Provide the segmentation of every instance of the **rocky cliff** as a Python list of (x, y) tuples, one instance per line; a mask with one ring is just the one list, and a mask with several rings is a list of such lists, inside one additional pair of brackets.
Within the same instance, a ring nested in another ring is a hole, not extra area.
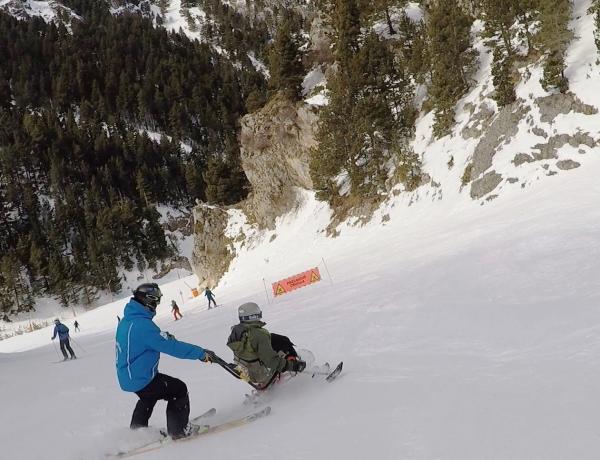
[[(315, 134), (317, 127), (318, 116), (314, 107), (302, 102), (292, 103), (283, 96), (278, 94), (261, 110), (243, 117), (241, 121), (241, 158), (244, 171), (252, 187), (252, 191), (246, 201), (237, 205), (250, 220), (261, 228), (274, 228), (277, 217), (289, 212), (296, 204), (296, 188), (312, 189), (312, 182), (309, 173), (309, 150), (316, 145)], [(228, 219), (227, 209), (200, 204), (194, 208), (195, 236), (192, 265), (200, 281), (200, 285), (214, 285), (224, 273), (235, 254), (231, 241), (224, 235)]]
[(242, 166), (252, 187), (252, 192), (243, 207), (247, 215), (261, 227), (273, 228), (276, 218), (292, 209), (296, 200), (294, 191), (296, 187), (312, 189), (312, 181), (309, 174), (309, 150), (316, 145), (315, 134), (318, 117), (313, 107), (303, 103), (292, 104), (283, 96), (277, 95), (260, 111), (246, 116), (242, 119), (241, 140), (241, 154)]

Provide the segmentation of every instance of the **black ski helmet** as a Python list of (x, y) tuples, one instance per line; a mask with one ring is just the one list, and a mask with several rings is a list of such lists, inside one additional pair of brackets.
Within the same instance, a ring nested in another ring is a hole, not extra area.
[(243, 322), (259, 320), (262, 318), (262, 312), (260, 308), (256, 303), (252, 302), (248, 302), (239, 306), (238, 310), (238, 314), (240, 322)]
[(134, 298), (139, 302), (152, 311), (155, 311), (157, 306), (160, 302), (162, 295), (158, 284), (154, 283), (145, 283), (138, 286), (133, 292)]

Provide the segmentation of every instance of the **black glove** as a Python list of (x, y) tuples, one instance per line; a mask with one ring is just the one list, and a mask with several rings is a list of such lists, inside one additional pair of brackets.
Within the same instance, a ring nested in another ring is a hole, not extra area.
[(216, 354), (213, 351), (205, 349), (205, 356), (203, 360), (204, 362), (211, 363), (215, 362), (217, 358)]
[(175, 336), (172, 334), (166, 331), (161, 331), (161, 336), (166, 340), (176, 340)]
[(306, 362), (299, 360), (289, 360), (287, 364), (286, 369), (287, 371), (296, 372), (302, 372), (306, 367)]

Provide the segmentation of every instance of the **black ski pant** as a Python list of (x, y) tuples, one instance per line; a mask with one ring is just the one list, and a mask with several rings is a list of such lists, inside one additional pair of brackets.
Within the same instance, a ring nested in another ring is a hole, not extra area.
[(184, 430), (188, 423), (189, 419), (190, 406), (187, 387), (183, 381), (164, 374), (158, 373), (148, 385), (135, 393), (139, 398), (133, 413), (130, 426), (133, 429), (147, 427), (155, 405), (158, 400), (163, 400), (167, 401), (167, 407), (166, 411), (167, 421), (167, 430), (169, 435), (175, 439), (183, 436)]
[(211, 309), (211, 301), (214, 306), (215, 309), (217, 306), (216, 302), (215, 302), (214, 298), (210, 297), (207, 297), (208, 301), (208, 308)]
[(64, 359), (68, 359), (67, 350), (69, 351), (71, 358), (75, 358), (75, 354), (70, 345), (70, 342), (68, 338), (67, 338), (63, 340), (59, 340), (60, 346), (61, 351), (64, 357)]
[(298, 357), (296, 350), (294, 348), (293, 344), (290, 339), (286, 336), (281, 335), (273, 333), (271, 333), (271, 345), (274, 351), (279, 352), (283, 352), (286, 356)]

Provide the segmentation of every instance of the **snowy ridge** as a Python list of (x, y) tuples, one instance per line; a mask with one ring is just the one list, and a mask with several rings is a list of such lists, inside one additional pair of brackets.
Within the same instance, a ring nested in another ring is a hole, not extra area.
[[(162, 27), (174, 32), (178, 32), (183, 31), (190, 39), (195, 40), (202, 41), (202, 35), (203, 23), (206, 18), (206, 13), (198, 7), (182, 9), (181, 0), (170, 0), (163, 16), (159, 7), (154, 4), (150, 7), (155, 16), (161, 16), (163, 19)], [(189, 16), (184, 18), (184, 12)]]
[(52, 22), (62, 20), (66, 17), (70, 17), (79, 18), (72, 10), (64, 6), (57, 1), (53, 0), (40, 1), (32, 0), (0, 0), (0, 9), (19, 19), (24, 20), (34, 16), (38, 16), (42, 18), (47, 22)]

